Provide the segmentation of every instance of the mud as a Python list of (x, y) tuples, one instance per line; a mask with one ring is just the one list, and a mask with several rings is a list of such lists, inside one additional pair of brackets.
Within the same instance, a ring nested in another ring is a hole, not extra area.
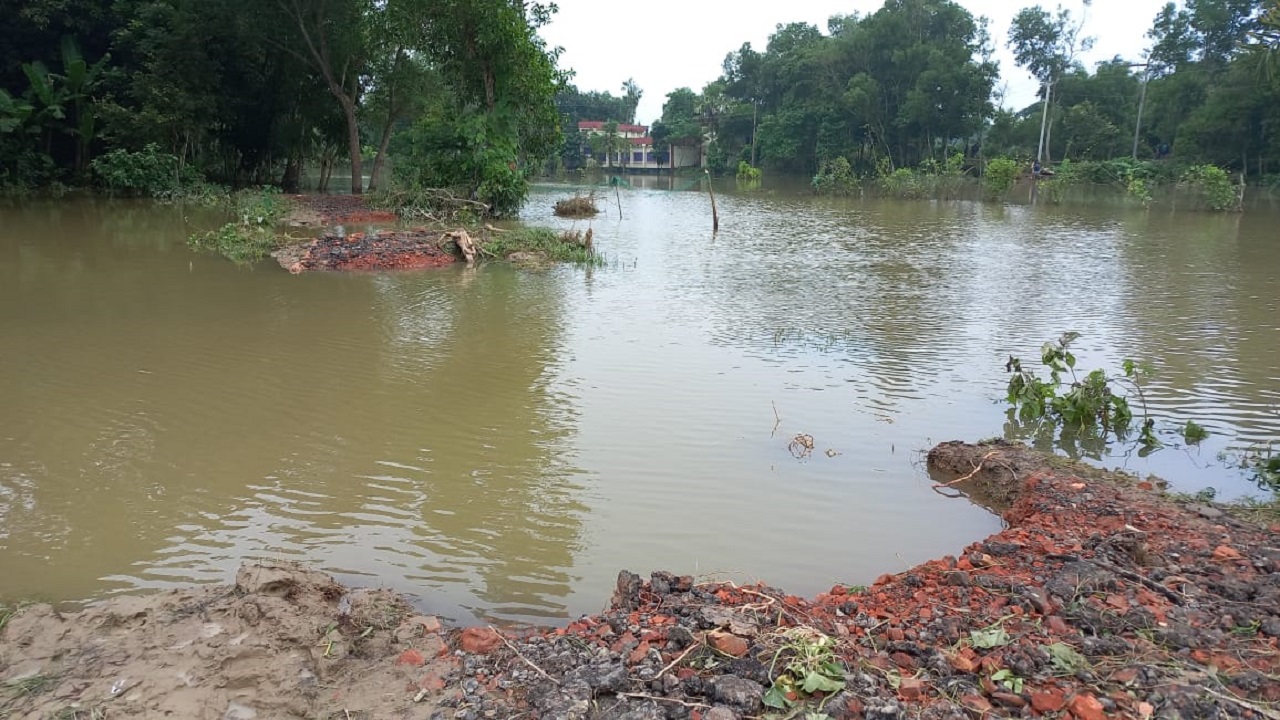
[(836, 718), (1280, 718), (1280, 529), (1249, 525), (1209, 505), (1179, 505), (1160, 493), (1156, 483), (1074, 467), (1014, 445), (945, 443), (929, 453), (930, 468), (942, 479), (973, 475), (948, 490), (998, 495), (1007, 505), (1005, 530), (949, 556), (880, 578), (869, 588), (839, 586), (808, 600), (762, 585), (742, 587), (656, 572), (645, 578), (623, 571), (608, 610), (551, 630), (442, 629), (433, 618), (415, 618), (402, 600), (382, 591), (348, 591), (319, 574), (297, 568), (253, 566), (242, 569), (235, 586), (111, 600), (72, 616), (38, 605), (20, 611), (0, 634), (0, 717), (629, 718), (721, 720), (766, 716), (777, 679), (816, 647), (830, 647), (838, 685), (781, 695), (795, 718), (810, 710)]
[(370, 233), (357, 232), (345, 233), (331, 231), (313, 240), (287, 246), (272, 253), (282, 267), (292, 273), (320, 270), (396, 270), (440, 267), (452, 264), (460, 259), (452, 250), (457, 247), (445, 232), (422, 229), (406, 230), (385, 229)]
[(369, 208), (363, 196), (306, 194), (288, 196), (292, 206), (290, 211), (284, 218), (285, 224), (297, 227), (328, 227), (336, 225), (363, 224), (390, 224), (396, 222), (397, 218), (394, 212)]

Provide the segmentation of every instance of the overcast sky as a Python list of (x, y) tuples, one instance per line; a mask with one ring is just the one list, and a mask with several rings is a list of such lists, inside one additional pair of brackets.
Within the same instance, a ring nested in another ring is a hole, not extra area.
[[(564, 47), (560, 66), (576, 71), (574, 82), (580, 89), (619, 92), (622, 81), (633, 77), (644, 93), (637, 113), (639, 122), (647, 124), (659, 118), (666, 93), (685, 85), (697, 91), (720, 75), (724, 56), (749, 41), (760, 52), (778, 23), (803, 22), (815, 24), (825, 33), (827, 19), (834, 14), (871, 13), (883, 5), (882, 0), (645, 0), (634, 4), (610, 0), (556, 0), (560, 10), (550, 25), (541, 30), (550, 45)], [(1146, 44), (1144, 35), (1166, 0), (1098, 0), (1087, 10), (1085, 34), (1097, 38), (1094, 50), (1082, 57), (1087, 65), (1118, 55), (1137, 62)], [(976, 16), (989, 17), (1002, 75), (997, 85), (1006, 84), (1005, 106), (1024, 107), (1035, 100), (1036, 85), (1029, 75), (1016, 66), (1006, 44), (1009, 23), (1020, 8), (1037, 3), (1032, 0), (956, 0)], [(1080, 0), (1062, 0), (1062, 4), (1078, 16), (1082, 9)], [(1038, 3), (1052, 12), (1056, 5), (1053, 1)]]

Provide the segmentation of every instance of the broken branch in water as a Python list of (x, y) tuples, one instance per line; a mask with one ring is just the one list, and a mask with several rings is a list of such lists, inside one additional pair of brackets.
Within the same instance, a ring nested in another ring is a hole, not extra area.
[[(937, 483), (932, 486), (936, 489), (939, 488), (947, 488), (971, 479), (982, 470), (986, 461), (999, 454), (999, 451), (993, 450), (984, 455), (976, 466), (968, 474), (946, 483)], [(1007, 470), (1016, 478), (1016, 473), (1007, 465), (1003, 463), (998, 463)]]

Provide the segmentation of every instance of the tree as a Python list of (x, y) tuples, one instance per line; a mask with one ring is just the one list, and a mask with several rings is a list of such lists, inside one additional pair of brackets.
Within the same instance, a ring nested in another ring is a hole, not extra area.
[(622, 120), (627, 123), (635, 123), (638, 104), (643, 95), (643, 91), (635, 82), (632, 77), (622, 83), (623, 99), (622, 111), (624, 116)]
[(348, 151), (351, 168), (351, 193), (356, 196), (363, 192), (362, 152), (357, 111), (363, 89), (360, 81), (369, 57), (366, 45), (367, 27), (372, 11), (366, 0), (276, 0), (302, 41), (303, 50), (297, 54), (310, 63), (320, 74), (328, 90), (338, 102), (346, 122)]
[[(1077, 53), (1092, 48), (1093, 38), (1081, 37), (1083, 21), (1074, 21), (1069, 10), (1059, 7), (1054, 17), (1038, 6), (1023, 9), (1012, 20), (1008, 45), (1015, 53), (1015, 61), (1041, 83), (1044, 106), (1037, 160), (1046, 161), (1045, 150), (1049, 128), (1049, 114), (1052, 103), (1054, 83), (1075, 64)], [(1084, 7), (1090, 6), (1090, 0), (1084, 0)]]

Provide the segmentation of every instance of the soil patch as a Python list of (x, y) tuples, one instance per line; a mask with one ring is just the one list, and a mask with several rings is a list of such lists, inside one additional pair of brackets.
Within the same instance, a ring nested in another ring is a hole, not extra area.
[(395, 213), (387, 210), (376, 210), (368, 207), (364, 197), (356, 195), (336, 195), (306, 194), (288, 196), (292, 204), (290, 212), (286, 214), (284, 221), (287, 225), (298, 227), (330, 227), (336, 225), (359, 224), (389, 224), (397, 221)]
[[(708, 584), (658, 571), (645, 578), (623, 571), (608, 610), (550, 630), (441, 629), (433, 618), (415, 618), (403, 601), (383, 591), (349, 591), (320, 574), (290, 567), (250, 566), (240, 571), (235, 587), (198, 589), (140, 598), (116, 598), (74, 615), (59, 615), (46, 605), (26, 608), (0, 634), (0, 717), (87, 717), (94, 706), (123, 717), (596, 718), (725, 720), (766, 715), (769, 703), (791, 703), (838, 718), (1266, 718), (1280, 718), (1280, 533), (1233, 519), (1214, 506), (1176, 504), (1146, 482), (1073, 469), (1018, 445), (946, 443), (929, 453), (933, 470), (966, 479), (952, 490), (1001, 489), (1008, 528), (959, 552), (877, 580), (870, 588), (839, 586), (808, 600), (762, 585)], [(822, 679), (797, 671), (823, 648), (838, 664), (811, 665)], [(794, 679), (782, 696), (770, 690), (784, 674)]]
[(318, 270), (390, 270), (440, 267), (452, 264), (461, 258), (455, 252), (457, 245), (452, 233), (422, 229), (397, 231), (388, 229), (371, 233), (355, 232), (349, 233), (327, 232), (319, 238), (285, 247), (272, 253), (282, 267), (293, 273)]

